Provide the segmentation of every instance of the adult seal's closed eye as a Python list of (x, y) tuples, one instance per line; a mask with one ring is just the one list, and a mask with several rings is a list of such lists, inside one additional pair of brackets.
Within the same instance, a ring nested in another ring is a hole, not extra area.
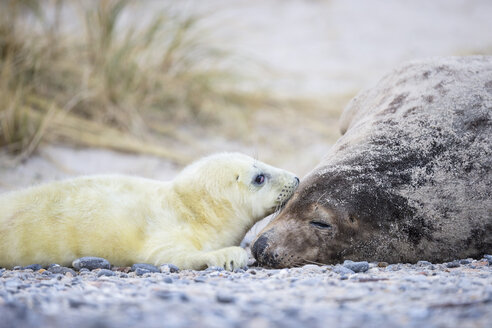
[(376, 86), (361, 93), (352, 100), (342, 115), (341, 124), (343, 134), (324, 159), (303, 181), (294, 195), (281, 212), (259, 235), (251, 250), (260, 264), (273, 267), (286, 267), (315, 262), (334, 263), (344, 259), (394, 262), (414, 262), (421, 260), (436, 262), (447, 261), (458, 258), (479, 257), (492, 251), (492, 56), (441, 58), (414, 62), (401, 66), (381, 80)]
[(246, 266), (248, 258), (246, 251), (237, 246), (246, 232), (254, 223), (273, 212), (291, 196), (298, 184), (298, 178), (286, 171), (278, 169), (238, 153), (224, 153), (207, 157), (187, 167), (171, 183), (126, 176), (102, 176), (84, 177), (32, 187), (28, 189), (0, 195), (0, 267), (11, 267), (17, 265), (57, 263), (68, 266), (74, 259), (84, 256), (96, 256), (105, 258), (115, 265), (124, 266), (142, 262), (155, 264), (172, 263), (184, 269), (201, 269), (207, 266), (220, 266), (230, 270)]

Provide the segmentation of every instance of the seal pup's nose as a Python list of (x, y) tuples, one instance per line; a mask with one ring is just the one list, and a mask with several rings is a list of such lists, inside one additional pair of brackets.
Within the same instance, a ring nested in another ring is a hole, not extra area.
[(265, 235), (261, 235), (256, 241), (253, 246), (252, 249), (252, 253), (257, 260), (260, 261), (260, 257), (268, 245), (268, 239)]

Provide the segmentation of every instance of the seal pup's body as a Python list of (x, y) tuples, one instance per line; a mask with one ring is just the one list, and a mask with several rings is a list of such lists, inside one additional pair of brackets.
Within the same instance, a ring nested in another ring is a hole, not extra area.
[(293, 174), (267, 165), (244, 155), (234, 153), (214, 155), (203, 159), (186, 168), (171, 183), (128, 176), (91, 176), (50, 183), (0, 195), (0, 266), (11, 267), (17, 265), (57, 263), (68, 266), (74, 259), (84, 256), (98, 256), (108, 259), (113, 265), (124, 266), (142, 262), (155, 264), (172, 263), (184, 269), (199, 269), (209, 266), (220, 266), (230, 269), (246, 266), (248, 257), (244, 249), (233, 246), (239, 244), (246, 231), (257, 221), (271, 213), (291, 195), (298, 182)]

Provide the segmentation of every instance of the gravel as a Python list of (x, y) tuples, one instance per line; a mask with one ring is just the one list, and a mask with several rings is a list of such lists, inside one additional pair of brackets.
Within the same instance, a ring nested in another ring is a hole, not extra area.
[(202, 271), (180, 270), (171, 264), (159, 267), (159, 272), (149, 272), (139, 275), (137, 270), (145, 270), (140, 263), (133, 272), (130, 268), (96, 269), (91, 271), (86, 268), (75, 270), (56, 265), (50, 266), (49, 270), (25, 268), (17, 270), (0, 270), (0, 327), (117, 327), (152, 326), (187, 327), (191, 326), (210, 327), (224, 326), (243, 327), (382, 327), (442, 327), (447, 326), (474, 327), (488, 327), (492, 319), (492, 269), (487, 258), (478, 260), (467, 259), (438, 264), (421, 261), (417, 264), (396, 264), (357, 262), (323, 266), (307, 265), (303, 267), (276, 270), (254, 267), (236, 272), (231, 272), (214, 268)]

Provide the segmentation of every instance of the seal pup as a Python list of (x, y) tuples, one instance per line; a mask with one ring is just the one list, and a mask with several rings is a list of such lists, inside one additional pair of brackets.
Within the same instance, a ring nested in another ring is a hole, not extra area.
[(342, 137), (337, 141), (320, 164), (304, 178), (297, 191), (277, 217), (259, 234), (252, 248), (252, 252), (260, 264), (272, 267), (288, 267), (311, 263), (335, 263), (347, 259), (358, 261), (415, 262), (422, 259), (437, 263), (458, 258), (479, 257), (492, 251), (492, 56), (473, 56), (430, 59), (405, 64), (386, 76), (374, 87), (362, 92), (349, 103), (341, 118)]
[(223, 153), (204, 158), (187, 167), (172, 182), (167, 182), (127, 176), (91, 176), (50, 183), (0, 195), (0, 266), (7, 267), (37, 263), (44, 265), (52, 263), (70, 265), (74, 259), (85, 256), (96, 256), (106, 258), (114, 265), (125, 266), (143, 262), (155, 264), (172, 263), (183, 269), (202, 269), (208, 266), (219, 266), (231, 270), (247, 265), (248, 256), (245, 250), (237, 246), (247, 231), (254, 223), (273, 212), (291, 196), (300, 181), (292, 173), (273, 167), (238, 153)]

